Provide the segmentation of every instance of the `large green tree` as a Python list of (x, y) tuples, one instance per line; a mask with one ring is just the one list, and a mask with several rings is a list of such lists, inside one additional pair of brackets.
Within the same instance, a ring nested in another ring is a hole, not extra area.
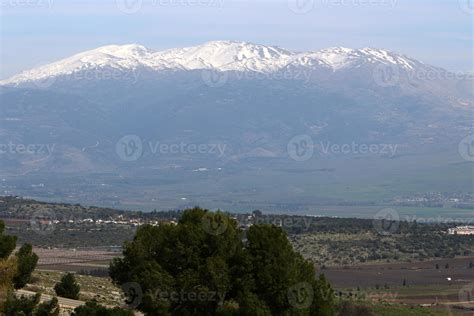
[[(332, 291), (324, 279), (317, 279), (313, 265), (305, 260), (294, 251), (282, 229), (271, 225), (255, 225), (248, 230), (246, 238), (243, 231), (238, 229), (237, 222), (221, 212), (215, 213), (197, 208), (184, 212), (177, 225), (145, 226), (138, 230), (133, 241), (125, 244), (123, 258), (115, 259), (110, 268), (110, 274), (115, 283), (123, 287), (131, 305), (150, 315), (327, 315), (333, 315)], [(331, 306), (323, 310), (317, 306)]]

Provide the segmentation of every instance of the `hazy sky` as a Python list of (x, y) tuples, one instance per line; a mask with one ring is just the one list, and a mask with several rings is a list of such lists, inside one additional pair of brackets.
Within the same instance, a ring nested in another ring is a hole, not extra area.
[(1, 19), (0, 78), (5, 78), (21, 71), (103, 45), (114, 44), (138, 43), (156, 50), (194, 45), (213, 40), (239, 40), (278, 46), (297, 51), (314, 50), (334, 46), (344, 46), (354, 48), (366, 46), (389, 49), (453, 71), (472, 71), (474, 0), (253, 0), (249, 1), (223, 0), (97, 0), (93, 1), (59, 0), (0, 0)]

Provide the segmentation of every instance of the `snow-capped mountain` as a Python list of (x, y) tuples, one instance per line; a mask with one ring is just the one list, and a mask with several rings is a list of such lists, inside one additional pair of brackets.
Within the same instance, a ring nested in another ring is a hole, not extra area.
[(311, 52), (293, 52), (281, 48), (234, 41), (216, 41), (193, 47), (173, 49), (157, 52), (139, 45), (111, 45), (80, 53), (65, 59), (27, 71), (0, 82), (0, 136), (22, 144), (55, 144), (55, 153), (42, 155), (3, 155), (2, 168), (20, 174), (36, 171), (73, 172), (89, 170), (100, 173), (112, 172), (124, 164), (116, 152), (117, 141), (127, 135), (135, 135), (143, 140), (143, 147), (151, 140), (167, 144), (225, 144), (226, 151), (220, 156), (175, 154), (155, 155), (147, 147), (136, 165), (144, 170), (169, 167), (169, 163), (186, 165), (209, 160), (233, 163), (254, 159), (288, 159), (287, 144), (292, 138), (299, 135), (308, 135), (316, 144), (319, 140), (337, 143), (379, 143), (398, 144), (409, 151), (428, 146), (450, 146), (472, 130), (473, 110), (472, 78), (459, 76), (409, 57), (379, 49), (366, 48), (356, 49), (337, 47)]
[(142, 68), (155, 71), (175, 69), (184, 70), (214, 69), (221, 71), (251, 71), (267, 73), (280, 71), (288, 67), (325, 68), (335, 71), (349, 68), (360, 67), (367, 64), (378, 64), (395, 65), (409, 71), (424, 65), (420, 62), (410, 58), (383, 50), (367, 48), (353, 49), (338, 47), (312, 52), (294, 52), (276, 47), (258, 45), (244, 42), (226, 41), (215, 41), (192, 47), (173, 49), (157, 52), (140, 45), (135, 44), (118, 46), (114, 45), (106, 46), (80, 53), (68, 58), (30, 70), (26, 71), (0, 82), (3, 85), (20, 86), (25, 83), (52, 77), (63, 76), (83, 71), (110, 68), (121, 70), (134, 70)]

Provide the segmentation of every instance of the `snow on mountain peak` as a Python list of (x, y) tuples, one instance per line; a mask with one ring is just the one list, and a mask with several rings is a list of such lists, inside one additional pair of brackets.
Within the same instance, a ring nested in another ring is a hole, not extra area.
[(157, 52), (138, 44), (118, 45), (110, 45), (83, 52), (50, 64), (27, 71), (0, 82), (5, 85), (18, 85), (22, 83), (89, 70), (108, 68), (127, 70), (143, 67), (153, 70), (174, 69), (190, 70), (201, 69), (217, 69), (223, 71), (243, 71), (272, 72), (280, 70), (288, 66), (307, 67), (326, 67), (334, 71), (367, 63), (392, 63), (411, 70), (417, 63), (421, 63), (407, 57), (398, 55), (384, 50), (369, 48), (354, 49), (342, 47), (334, 47), (312, 52), (295, 53), (278, 47), (261, 45), (246, 42), (230, 41), (212, 41), (197, 46), (172, 49)]

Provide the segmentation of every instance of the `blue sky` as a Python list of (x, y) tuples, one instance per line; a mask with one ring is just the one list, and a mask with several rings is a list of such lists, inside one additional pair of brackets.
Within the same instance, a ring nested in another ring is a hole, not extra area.
[(0, 0), (1, 19), (0, 26), (0, 78), (6, 78), (18, 72), (90, 49), (109, 44), (139, 43), (155, 50), (199, 44), (211, 40), (239, 40), (278, 46), (297, 51), (315, 50), (333, 46), (342, 46), (354, 48), (367, 46), (392, 50), (453, 71), (472, 71), (474, 0), (253, 0), (249, 1), (223, 0), (85, 0)]

